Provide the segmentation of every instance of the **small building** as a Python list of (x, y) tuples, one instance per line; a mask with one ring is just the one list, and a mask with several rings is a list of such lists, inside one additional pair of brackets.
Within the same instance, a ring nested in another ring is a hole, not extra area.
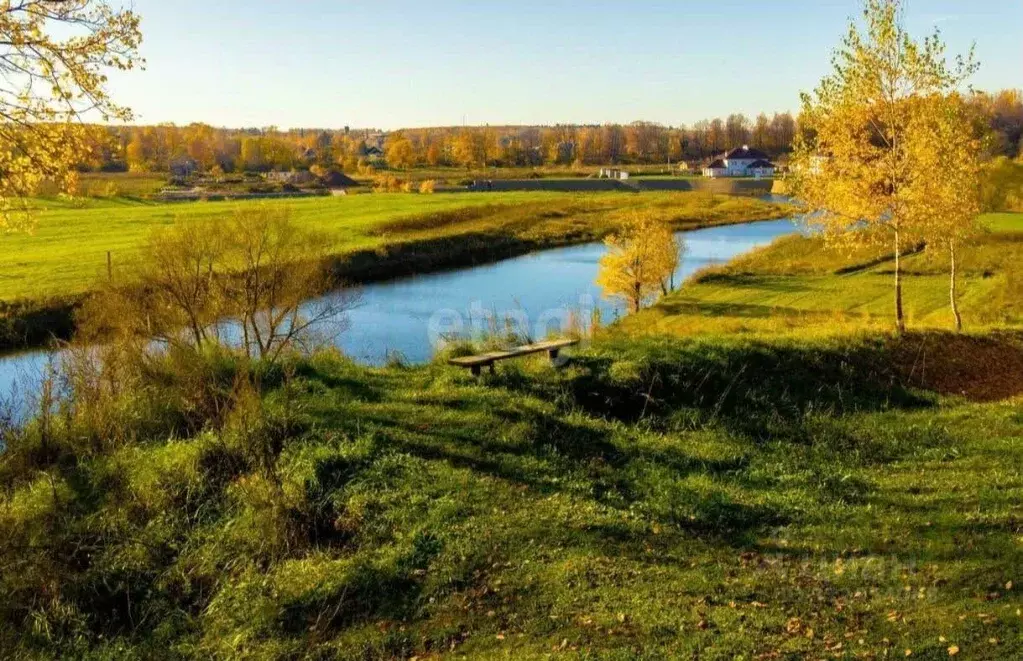
[(339, 196), (346, 195), (349, 189), (359, 187), (359, 183), (343, 173), (336, 170), (331, 170), (320, 178), (320, 183), (330, 191), (332, 195)]
[(705, 177), (715, 178), (720, 177), (727, 176), (728, 169), (726, 163), (721, 159), (716, 159), (703, 169), (703, 173)]
[(601, 168), (599, 174), (598, 178), (605, 178), (615, 180), (625, 180), (629, 179), (629, 172), (617, 168)]
[(776, 168), (770, 161), (768, 155), (745, 144), (743, 147), (734, 149), (718, 157), (709, 165), (704, 168), (703, 172), (704, 176), (713, 178), (722, 177), (758, 177), (773, 176)]
[(747, 168), (747, 172), (751, 173), (755, 178), (759, 179), (773, 177), (777, 169), (775, 165), (769, 161), (765, 160), (758, 160), (752, 164)]

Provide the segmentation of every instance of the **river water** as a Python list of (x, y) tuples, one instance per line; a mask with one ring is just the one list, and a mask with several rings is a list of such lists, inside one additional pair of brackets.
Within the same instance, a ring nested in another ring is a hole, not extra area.
[[(591, 243), (535, 253), (490, 264), (362, 286), (357, 306), (347, 312), (347, 330), (336, 337), (336, 344), (353, 359), (371, 365), (381, 365), (394, 355), (410, 363), (428, 362), (440, 343), (453, 336), (469, 336), (512, 324), (518, 333), (539, 341), (569, 323), (588, 322), (594, 309), (599, 310), (601, 319), (606, 323), (623, 314), (622, 305), (602, 298), (595, 282), (599, 259), (607, 252), (603, 243)], [(677, 284), (702, 267), (723, 262), (799, 230), (795, 220), (774, 220), (682, 232), (688, 250), (676, 276)], [(0, 400), (19, 400), (35, 389), (50, 357), (47, 351), (28, 351), (0, 357)]]

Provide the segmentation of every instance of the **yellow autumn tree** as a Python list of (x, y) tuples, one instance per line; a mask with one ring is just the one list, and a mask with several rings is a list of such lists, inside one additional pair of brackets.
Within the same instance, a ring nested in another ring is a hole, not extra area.
[(87, 130), (79, 120), (87, 114), (103, 121), (131, 119), (131, 110), (113, 103), (106, 89), (109, 70), (130, 70), (140, 63), (137, 52), (141, 39), (137, 14), (114, 6), (104, 0), (21, 0), (17, 2), (0, 1), (0, 172), (0, 229), (13, 229), (26, 220), (24, 199), (36, 193), (42, 181), (51, 180), (67, 191), (75, 189), (75, 167), (85, 149)]
[(824, 78), (813, 94), (803, 94), (802, 130), (794, 153), (795, 192), (810, 207), (828, 239), (842, 243), (873, 241), (889, 246), (894, 256), (894, 296), (896, 329), (905, 330), (901, 259), (906, 246), (921, 240), (913, 221), (921, 215), (912, 207), (920, 201), (907, 194), (907, 188), (923, 173), (913, 170), (920, 166), (909, 148), (907, 134), (918, 113), (934, 112), (931, 105), (914, 103), (918, 98), (949, 95), (976, 71), (972, 53), (949, 62), (939, 33), (916, 42), (902, 24), (902, 0), (865, 0), (862, 26), (854, 22), (833, 59), (835, 72)]
[(636, 216), (628, 221), (621, 231), (608, 237), (605, 242), (609, 252), (601, 259), (597, 282), (602, 289), (605, 297), (623, 299), (634, 312), (638, 312), (646, 301), (661, 292), (667, 292), (680, 262), (682, 251), (669, 226), (647, 216)]
[(415, 152), (414, 147), (410, 139), (400, 134), (388, 140), (385, 150), (385, 158), (388, 166), (398, 169), (406, 169), (415, 164)]
[(1000, 156), (984, 164), (981, 188), (984, 210), (996, 212), (1009, 211), (1023, 211), (1023, 156), (1018, 160), (1014, 161), (1004, 156)]
[(958, 307), (957, 286), (957, 253), (963, 241), (979, 231), (978, 216), (981, 210), (981, 145), (974, 133), (972, 121), (968, 109), (958, 94), (946, 96), (937, 95), (917, 100), (915, 111), (906, 132), (906, 144), (911, 166), (904, 197), (909, 218), (930, 249), (947, 250), (950, 267), (950, 304), (955, 330), (962, 331), (962, 318)]

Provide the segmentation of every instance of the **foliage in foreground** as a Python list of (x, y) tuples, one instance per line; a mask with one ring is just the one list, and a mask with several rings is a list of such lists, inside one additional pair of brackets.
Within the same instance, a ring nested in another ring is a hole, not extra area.
[(81, 122), (83, 115), (94, 113), (104, 120), (130, 121), (132, 111), (116, 104), (109, 96), (106, 79), (110, 71), (133, 69), (139, 65), (140, 19), (136, 13), (100, 0), (88, 2), (4, 2), (0, 7), (0, 76), (4, 81), (0, 94), (0, 173), (0, 230), (18, 229), (26, 221), (23, 212), (25, 198), (34, 195), (45, 180), (55, 181), (62, 190), (74, 189), (75, 166), (83, 161), (89, 131)]
[[(512, 364), (481, 383), (442, 367), (366, 369), (327, 353), (263, 373), (218, 353), (181, 365), (179, 356), (90, 415), (56, 416), (11, 436), (0, 464), (0, 590), (5, 595), (0, 650), (12, 657), (408, 658), (416, 655), (516, 658), (814, 657), (945, 657), (953, 645), (970, 658), (1018, 658), (1022, 653), (1017, 582), (1023, 554), (1018, 506), (1023, 486), (1018, 406), (943, 398), (908, 386), (923, 340), (943, 346), (949, 337), (806, 342), (630, 340), (598, 343), (558, 372), (541, 363)], [(264, 398), (244, 383), (261, 383)]]

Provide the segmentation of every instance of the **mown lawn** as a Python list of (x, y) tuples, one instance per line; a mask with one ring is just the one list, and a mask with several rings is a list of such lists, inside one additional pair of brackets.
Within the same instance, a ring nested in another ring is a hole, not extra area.
[[(325, 233), (337, 254), (396, 243), (464, 233), (489, 233), (564, 241), (595, 239), (610, 230), (628, 212), (651, 211), (680, 227), (778, 217), (778, 206), (752, 199), (677, 193), (648, 193), (640, 195), (625, 193), (571, 194), (516, 192), (512, 193), (415, 195), (381, 194), (269, 202), (287, 206), (302, 224)], [(92, 289), (98, 280), (106, 276), (106, 254), (111, 251), (115, 269), (130, 270), (138, 248), (153, 229), (186, 217), (214, 223), (237, 210), (265, 203), (258, 201), (207, 202), (164, 204), (126, 199), (98, 199), (65, 201), (52, 199), (37, 201), (36, 228), (32, 234), (0, 235), (0, 301), (75, 295)]]

